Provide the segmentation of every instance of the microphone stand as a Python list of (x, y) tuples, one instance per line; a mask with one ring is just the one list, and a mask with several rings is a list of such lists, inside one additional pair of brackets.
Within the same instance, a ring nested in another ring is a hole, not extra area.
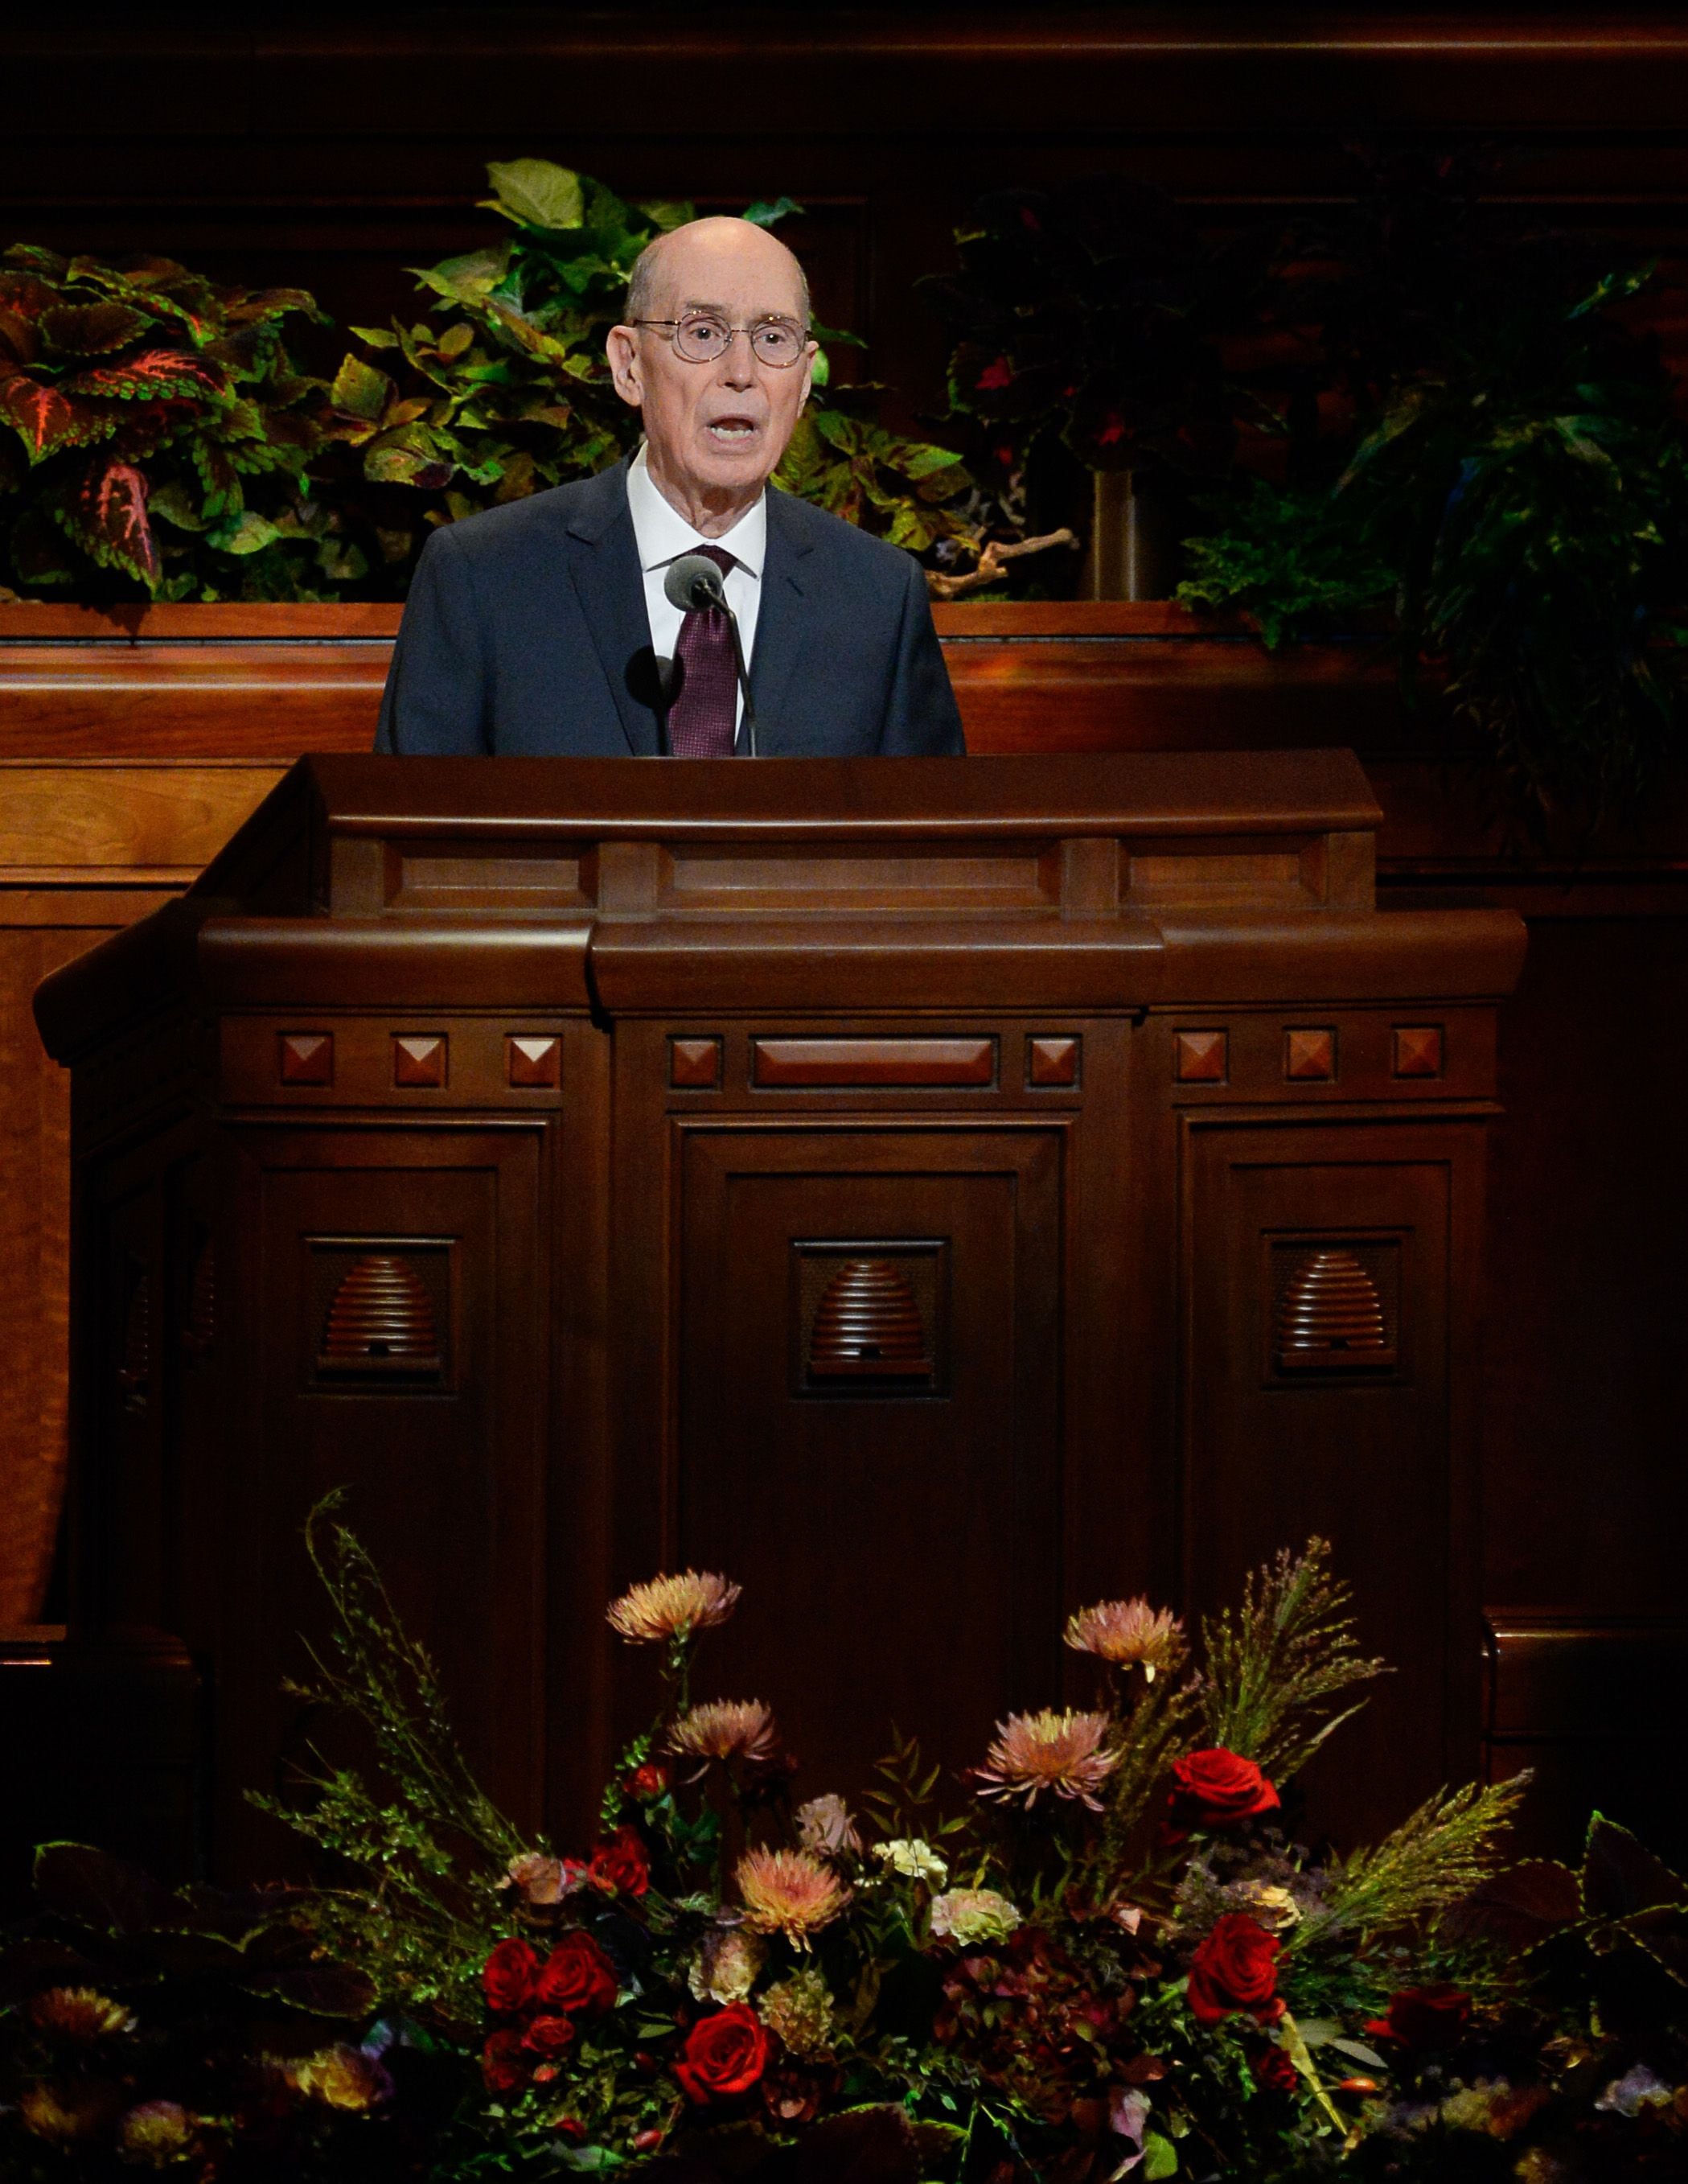
[(725, 601), (724, 589), (719, 603), (729, 621), (736, 668), (743, 703), (742, 725), (746, 745), (746, 755), (752, 760), (758, 756), (757, 726), (748, 676), (744, 659), (737, 617)]

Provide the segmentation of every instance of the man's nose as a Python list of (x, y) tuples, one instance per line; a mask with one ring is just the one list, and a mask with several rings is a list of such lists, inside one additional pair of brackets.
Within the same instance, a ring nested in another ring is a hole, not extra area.
[(755, 384), (757, 360), (748, 331), (736, 327), (730, 332), (728, 345), (720, 359), (720, 374), (725, 384), (741, 388)]

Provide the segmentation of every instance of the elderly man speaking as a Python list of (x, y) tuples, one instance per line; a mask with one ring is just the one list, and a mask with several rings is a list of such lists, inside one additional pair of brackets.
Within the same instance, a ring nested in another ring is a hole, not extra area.
[[(397, 753), (720, 757), (960, 754), (964, 741), (918, 565), (906, 554), (769, 485), (808, 393), (813, 356), (806, 281), (792, 253), (764, 230), (738, 219), (707, 218), (672, 231), (649, 246), (633, 269), (624, 323), (611, 329), (606, 347), (618, 393), (641, 412), (645, 441), (635, 456), (588, 481), (558, 487), (439, 529), (429, 541), (413, 583), (384, 696), (375, 747)], [(752, 721), (747, 721), (734, 645), (734, 623), (749, 676)]]

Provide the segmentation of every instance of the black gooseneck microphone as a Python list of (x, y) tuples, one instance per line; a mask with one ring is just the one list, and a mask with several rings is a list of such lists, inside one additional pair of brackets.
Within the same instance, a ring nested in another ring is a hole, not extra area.
[(664, 577), (664, 593), (669, 603), (684, 612), (714, 609), (723, 611), (728, 619), (737, 677), (743, 700), (743, 720), (747, 755), (753, 759), (758, 755), (756, 721), (737, 621), (725, 598), (723, 572), (714, 562), (699, 553), (680, 556), (669, 566)]

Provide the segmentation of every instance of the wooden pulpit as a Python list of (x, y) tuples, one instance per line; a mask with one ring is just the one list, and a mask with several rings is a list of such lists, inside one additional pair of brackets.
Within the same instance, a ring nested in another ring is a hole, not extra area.
[(74, 1071), (74, 1627), (108, 1655), (179, 1660), (201, 1680), (214, 1862), (226, 1871), (279, 1864), (279, 1836), (243, 1807), (303, 1732), (279, 1684), (325, 1618), (299, 1537), (307, 1510), (333, 1487), (441, 1668), (469, 1750), (507, 1808), (577, 1846), (616, 1741), (652, 1709), (651, 1657), (612, 1645), (603, 1607), (626, 1581), (686, 1565), (727, 1572), (745, 1597), (702, 1653), (700, 1691), (769, 1701), (802, 1763), (798, 1794), (860, 1788), (895, 1724), (952, 1768), (978, 1759), (1003, 1711), (1091, 1696), (1090, 1663), (1062, 1648), (1063, 1617), (1086, 1602), (1140, 1591), (1198, 1615), (1276, 1548), (1323, 1533), (1358, 1595), (1363, 1642), (1402, 1669), (1312, 1784), (1321, 1825), (1367, 1826), (1476, 1760), (1480, 1653), (1474, 1555), (1485, 1150), (1495, 1119), (1495, 1008), (1519, 970), (1523, 928), (1508, 912), (1375, 909), (1373, 796), (1351, 755), (1332, 751), (952, 761), (704, 763), (304, 760), (182, 900), (53, 976), (36, 1000), (49, 1049)]

